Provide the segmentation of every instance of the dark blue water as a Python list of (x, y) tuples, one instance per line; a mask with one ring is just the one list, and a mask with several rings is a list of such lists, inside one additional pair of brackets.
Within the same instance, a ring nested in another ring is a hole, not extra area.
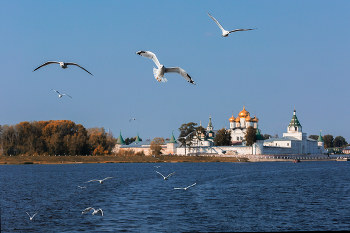
[[(85, 164), (63, 165), (0, 165), (1, 205), (1, 232), (73, 232), (84, 231), (107, 232), (182, 232), (197, 231), (201, 232), (252, 231), (327, 231), (350, 230), (350, 162), (326, 162), (292, 163), (280, 162), (238, 163), (166, 163), (157, 168), (152, 164), (143, 163), (137, 164)], [(104, 215), (81, 214), (82, 210), (90, 206), (103, 209)], [(110, 176), (115, 178), (106, 180), (102, 185), (97, 182), (83, 183), (92, 179), (101, 179)], [(154, 170), (166, 174), (177, 172), (166, 181)], [(185, 187), (194, 183), (198, 184), (186, 190), (175, 190), (174, 187)], [(26, 212), (38, 214), (30, 221)], [(81, 190), (78, 185), (87, 187)]]

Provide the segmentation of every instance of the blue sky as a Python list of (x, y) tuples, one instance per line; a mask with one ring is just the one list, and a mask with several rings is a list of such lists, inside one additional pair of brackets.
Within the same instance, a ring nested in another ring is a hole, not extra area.
[[(178, 128), (184, 123), (195, 122), (206, 127), (210, 116), (215, 130), (228, 126), (233, 111), (235, 118), (245, 103), (246, 110), (258, 117), (261, 133), (282, 136), (291, 120), (294, 107), (304, 132), (308, 134), (324, 134), (341, 135), (350, 143), (350, 132), (348, 121), (350, 114), (349, 104), (350, 34), (350, 1), (324, 1), (320, 0), (296, 1), (109, 1), (29, 1), (3, 0), (0, 9), (0, 112), (0, 124), (16, 124), (22, 121), (57, 120), (68, 119), (87, 128), (102, 127), (109, 129), (118, 137), (120, 129), (124, 138), (133, 137), (138, 133), (142, 139), (152, 139), (156, 137), (170, 137), (173, 129), (175, 137), (179, 135)], [(196, 85), (189, 84), (179, 74), (166, 74), (167, 83), (158, 83), (153, 76), (153, 61), (135, 54), (139, 50), (153, 51), (165, 67), (180, 66), (192, 77)], [(57, 61), (76, 62), (91, 72), (94, 77), (74, 65), (65, 70), (56, 65), (49, 65), (32, 72), (36, 67), (50, 60)], [(227, 38), (221, 37), (221, 30), (208, 15), (207, 11), (218, 20), (226, 30), (241, 28), (258, 28), (252, 31), (231, 33)], [(73, 98), (59, 98), (51, 89), (70, 94)], [(139, 121), (129, 122), (129, 118), (138, 118)]]

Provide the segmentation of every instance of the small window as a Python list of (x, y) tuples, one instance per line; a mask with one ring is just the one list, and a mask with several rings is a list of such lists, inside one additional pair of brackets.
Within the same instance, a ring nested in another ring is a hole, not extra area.
[(289, 143), (287, 143), (287, 146), (289, 146)]

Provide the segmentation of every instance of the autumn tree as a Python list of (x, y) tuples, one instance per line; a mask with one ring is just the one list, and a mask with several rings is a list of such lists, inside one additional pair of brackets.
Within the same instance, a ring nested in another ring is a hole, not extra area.
[(246, 145), (249, 146), (253, 145), (256, 141), (256, 129), (254, 127), (250, 126), (247, 129), (246, 133), (245, 131), (245, 137)]
[(157, 137), (153, 139), (150, 146), (150, 149), (153, 155), (157, 156), (161, 155), (161, 151), (162, 149), (161, 145), (165, 144), (164, 143), (164, 139), (159, 137)]
[(219, 130), (218, 130), (214, 139), (214, 142), (215, 146), (227, 146), (231, 145), (231, 135), (230, 131), (229, 131), (224, 128), (223, 128)]
[(324, 143), (324, 147), (327, 148), (331, 148), (333, 147), (333, 143), (334, 139), (332, 135), (326, 134), (328, 135), (324, 135), (323, 137)]

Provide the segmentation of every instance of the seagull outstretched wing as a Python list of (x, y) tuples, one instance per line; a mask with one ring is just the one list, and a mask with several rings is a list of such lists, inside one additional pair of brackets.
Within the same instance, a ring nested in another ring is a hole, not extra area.
[(44, 66), (55, 63), (57, 64), (61, 64), (57, 61), (49, 61), (45, 63), (33, 70), (33, 72)]
[(219, 22), (212, 16), (207, 12), (207, 13), (214, 21), (219, 27), (222, 31), (224, 34), (225, 30), (224, 28), (223, 30), (223, 28)]
[(84, 68), (77, 64), (77, 63), (68, 62), (64, 64), (69, 65), (74, 65), (79, 67), (90, 74), (91, 76), (92, 74)]
[(160, 64), (155, 54), (149, 51), (139, 51), (135, 53), (138, 54), (138, 55), (152, 59), (157, 66), (159, 68), (160, 68)]
[(82, 211), (82, 214), (84, 214), (88, 212), (92, 209), (94, 208), (91, 207), (90, 207), (86, 208), (86, 209)]
[(179, 67), (172, 67), (168, 68), (165, 68), (165, 73), (176, 73), (180, 74), (183, 78), (190, 83), (194, 84), (195, 85), (194, 81), (193, 80), (188, 74), (186, 71)]

